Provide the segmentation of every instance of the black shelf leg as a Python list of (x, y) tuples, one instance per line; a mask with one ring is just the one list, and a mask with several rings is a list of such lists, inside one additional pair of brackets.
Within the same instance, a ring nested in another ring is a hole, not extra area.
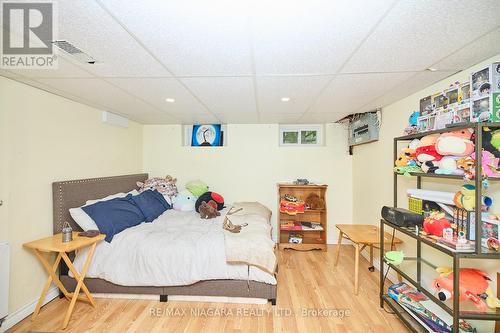
[(454, 256), (453, 259), (453, 289), (454, 293), (453, 298), (453, 327), (452, 332), (457, 333), (459, 333), (459, 297), (459, 276), (460, 264), (460, 260), (458, 256)]

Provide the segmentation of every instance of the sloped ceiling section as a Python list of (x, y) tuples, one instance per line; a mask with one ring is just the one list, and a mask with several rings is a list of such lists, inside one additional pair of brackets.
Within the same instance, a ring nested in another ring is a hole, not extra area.
[[(500, 18), (496, 10), (498, 0), (393, 0), (227, 1), (184, 1), (58, 0), (58, 40), (66, 40), (96, 59), (96, 65), (84, 64), (60, 51), (58, 70), (0, 70), (2, 75), (98, 108), (118, 113), (145, 124), (169, 124), (202, 122), (243, 123), (303, 123), (335, 121), (349, 113), (368, 111), (389, 104), (452, 74), (500, 52)], [(427, 71), (428, 67), (437, 68), (436, 72)]]

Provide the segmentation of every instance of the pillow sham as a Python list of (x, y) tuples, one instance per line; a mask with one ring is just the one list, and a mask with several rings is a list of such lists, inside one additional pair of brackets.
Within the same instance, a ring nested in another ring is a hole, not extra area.
[(83, 231), (94, 230), (99, 230), (96, 224), (81, 208), (85, 206), (97, 203), (97, 202), (106, 201), (116, 198), (124, 197), (130, 194), (134, 195), (138, 195), (140, 193), (135, 189), (127, 193), (118, 193), (107, 196), (103, 198), (90, 200), (86, 201), (86, 204), (82, 206), (74, 208), (69, 208), (69, 212), (74, 221), (81, 227)]
[(138, 225), (143, 222), (145, 218), (138, 206), (130, 198), (133, 196), (129, 194), (124, 198), (117, 198), (106, 201), (98, 202), (94, 204), (82, 207), (82, 210), (94, 221), (97, 226), (99, 231), (106, 234), (105, 242), (106, 241), (110, 243), (115, 235), (128, 228)]
[(173, 208), (166, 200), (162, 194), (157, 191), (147, 190), (136, 196), (126, 196), (137, 205), (143, 214), (146, 222), (151, 222), (167, 210)]

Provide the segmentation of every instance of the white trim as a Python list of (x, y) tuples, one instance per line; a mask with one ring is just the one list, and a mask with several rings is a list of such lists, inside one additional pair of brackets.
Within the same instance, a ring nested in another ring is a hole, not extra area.
[[(2, 333), (6, 331), (33, 313), (35, 308), (38, 301), (38, 297), (37, 299), (25, 305), (7, 316), (5, 320), (0, 328), (0, 333)], [(57, 287), (51, 287), (48, 292), (44, 301), (43, 304), (44, 305), (51, 301), (59, 296), (59, 291)]]

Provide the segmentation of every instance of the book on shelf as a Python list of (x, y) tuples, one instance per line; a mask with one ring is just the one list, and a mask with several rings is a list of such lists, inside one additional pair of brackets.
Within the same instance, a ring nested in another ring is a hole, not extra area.
[[(388, 290), (388, 295), (402, 306), (405, 311), (406, 311), (420, 322), (427, 329), (431, 332), (452, 332), (453, 317), (445, 311), (431, 300), (425, 295), (412, 286), (404, 282), (390, 286)], [(469, 322), (462, 320), (460, 322), (460, 332), (476, 332), (475, 328), (472, 327)]]
[(288, 221), (284, 221), (286, 222), (281, 222), (280, 227), (280, 229), (285, 231), (289, 230), (298, 231), (320, 231), (324, 230), (320, 223), (316, 222), (308, 222)]

